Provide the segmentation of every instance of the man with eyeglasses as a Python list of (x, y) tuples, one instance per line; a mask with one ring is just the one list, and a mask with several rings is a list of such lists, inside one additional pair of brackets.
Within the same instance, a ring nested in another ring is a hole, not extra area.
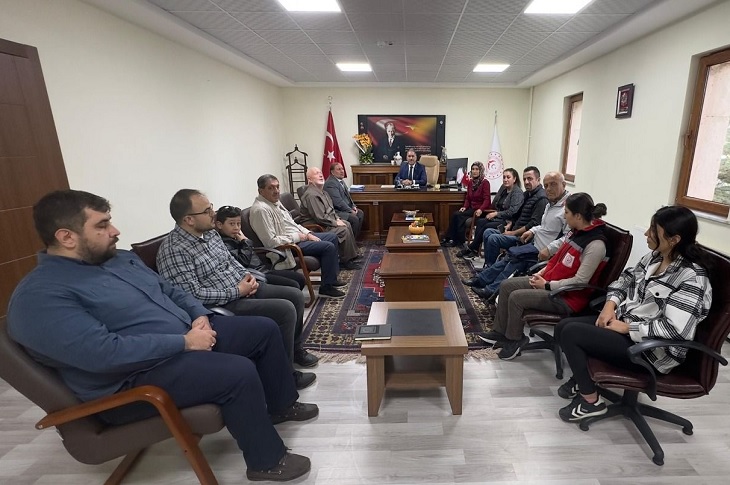
[[(251, 315), (268, 316), (277, 323), (281, 331), (285, 349), (290, 360), (304, 367), (313, 367), (319, 359), (301, 348), (301, 343), (295, 344), (295, 335), (300, 335), (303, 323), (304, 297), (300, 289), (275, 285), (259, 281), (230, 254), (215, 228), (215, 212), (208, 198), (198, 190), (182, 189), (175, 194), (170, 203), (170, 213), (177, 224), (163, 241), (157, 255), (157, 264), (160, 274), (172, 283), (190, 293), (207, 306), (221, 306), (237, 315)], [(316, 378), (315, 373), (306, 373), (292, 369), (298, 390), (312, 385)]]
[[(79, 400), (86, 402), (135, 387), (154, 385), (166, 391), (178, 407), (185, 408), (211, 403), (220, 406), (222, 420), (241, 451), (247, 467), (246, 475), (249, 480), (291, 480), (307, 473), (311, 466), (307, 457), (290, 453), (273, 425), (287, 421), (304, 421), (318, 416), (318, 406), (299, 402), (279, 333), (274, 322), (270, 318), (214, 315), (192, 296), (171, 284), (146, 266), (134, 253), (115, 248), (120, 233), (112, 223), (109, 201), (91, 193), (73, 190), (63, 190), (47, 194), (33, 206), (33, 217), (36, 229), (46, 248), (38, 254), (38, 264), (18, 285), (10, 299), (7, 318), (9, 336), (28, 352), (33, 359), (54, 370)], [(153, 407), (132, 405), (101, 412), (98, 417), (111, 425), (143, 420), (157, 414)]]

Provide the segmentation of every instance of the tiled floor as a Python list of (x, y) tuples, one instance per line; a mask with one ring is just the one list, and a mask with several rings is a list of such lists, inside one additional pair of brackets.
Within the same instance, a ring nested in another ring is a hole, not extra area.
[[(465, 364), (464, 415), (452, 417), (444, 390), (424, 392), (387, 392), (379, 417), (367, 418), (365, 395), (366, 380), (364, 364), (320, 364), (317, 384), (301, 392), (302, 401), (319, 403), (321, 415), (310, 423), (287, 423), (277, 426), (289, 448), (312, 458), (312, 472), (294, 483), (329, 484), (397, 484), (516, 483), (591, 485), (628, 484), (730, 484), (730, 375), (724, 367), (712, 395), (700, 399), (681, 401), (659, 398), (659, 404), (694, 421), (695, 435), (686, 437), (678, 427), (653, 421), (649, 422), (667, 453), (663, 468), (651, 463), (648, 448), (630, 422), (619, 417), (600, 423), (586, 433), (557, 419), (557, 409), (566, 403), (555, 394), (560, 382), (553, 377), (552, 358), (547, 352), (531, 352), (513, 361), (470, 361)], [(24, 485), (101, 484), (115, 465), (85, 466), (69, 458), (54, 431), (36, 431), (32, 426), (43, 414), (0, 380), (0, 485)], [(192, 484), (197, 482), (172, 440), (151, 448), (125, 482), (130, 484)], [(244, 462), (226, 430), (203, 439), (201, 445), (221, 484), (246, 483)]]

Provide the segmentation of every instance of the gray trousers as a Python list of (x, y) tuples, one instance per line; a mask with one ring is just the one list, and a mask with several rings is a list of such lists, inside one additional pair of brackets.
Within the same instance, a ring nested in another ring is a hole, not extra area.
[(264, 316), (273, 319), (277, 324), (281, 333), (286, 354), (290, 361), (293, 361), (294, 348), (301, 348), (301, 336), (303, 323), (304, 303), (304, 296), (301, 290), (287, 286), (282, 286), (266, 283), (261, 283), (256, 293), (250, 297), (237, 299), (223, 306), (235, 314), (245, 316)]
[(347, 212), (339, 211), (335, 211), (340, 218), (349, 222), (356, 240), (360, 233), (362, 225), (364, 218), (364, 213), (361, 209), (357, 209), (357, 213), (353, 213), (352, 211)]
[(496, 317), (492, 328), (511, 340), (520, 340), (524, 335), (522, 317), (526, 310), (536, 310), (554, 313), (568, 316), (571, 312), (570, 308), (560, 298), (557, 303), (549, 299), (549, 291), (541, 289), (535, 289), (530, 286), (528, 276), (505, 279), (499, 287), (499, 297)]

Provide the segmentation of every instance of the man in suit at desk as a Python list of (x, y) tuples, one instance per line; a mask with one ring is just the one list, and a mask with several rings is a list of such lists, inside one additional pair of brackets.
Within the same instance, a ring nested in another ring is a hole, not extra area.
[(407, 164), (402, 164), (398, 175), (396, 178), (396, 185), (409, 186), (416, 184), (423, 187), (427, 186), (427, 177), (425, 169), (422, 165), (417, 162), (417, 155), (413, 149), (409, 149), (407, 153)]
[(396, 136), (396, 130), (393, 122), (387, 122), (385, 126), (386, 132), (386, 136), (379, 143), (375, 150), (375, 162), (389, 163), (399, 152), (402, 157), (405, 147), (401, 138), (401, 137)]
[(330, 167), (330, 174), (324, 184), (323, 188), (331, 197), (336, 214), (343, 220), (347, 220), (350, 224), (355, 238), (359, 235), (364, 216), (363, 211), (354, 204), (344, 178), (345, 174), (344, 167), (339, 163), (332, 163)]

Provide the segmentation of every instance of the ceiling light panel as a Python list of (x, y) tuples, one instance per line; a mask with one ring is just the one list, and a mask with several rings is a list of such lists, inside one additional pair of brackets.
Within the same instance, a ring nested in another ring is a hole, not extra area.
[(340, 7), (335, 0), (278, 0), (281, 5), (289, 12), (340, 12)]
[(525, 14), (552, 14), (557, 15), (574, 14), (578, 12), (593, 0), (533, 0), (525, 9)]

